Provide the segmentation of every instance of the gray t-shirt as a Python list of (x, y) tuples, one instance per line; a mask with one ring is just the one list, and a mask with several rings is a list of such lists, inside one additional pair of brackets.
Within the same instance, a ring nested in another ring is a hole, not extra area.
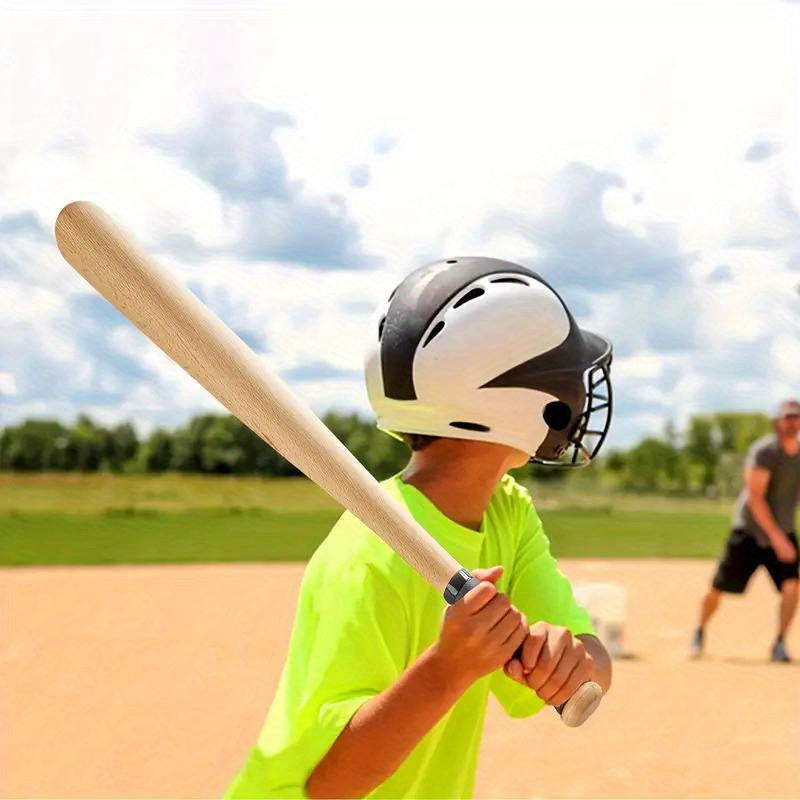
[[(746, 468), (758, 467), (770, 471), (770, 476), (766, 493), (766, 501), (779, 527), (786, 533), (793, 532), (795, 528), (795, 512), (800, 492), (800, 452), (794, 455), (785, 453), (775, 435), (768, 435), (756, 441), (750, 448), (745, 463)], [(744, 486), (737, 500), (733, 515), (733, 527), (742, 529), (753, 535), (760, 546), (765, 547), (770, 545), (769, 538), (755, 520), (749, 506), (747, 488)]]

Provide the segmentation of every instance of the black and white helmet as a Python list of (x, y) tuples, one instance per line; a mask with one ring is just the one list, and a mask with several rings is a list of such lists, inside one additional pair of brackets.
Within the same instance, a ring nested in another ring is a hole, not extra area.
[(591, 462), (605, 439), (611, 419), (612, 399), (609, 371), (612, 349), (609, 340), (579, 328), (557, 292), (539, 275), (526, 267), (493, 258), (469, 257), (436, 261), (413, 272), (396, 288), (374, 318), (374, 337), (366, 356), (366, 378), (368, 394), (380, 428), (392, 434), (411, 433), (495, 442), (527, 452), (534, 463), (555, 466), (582, 466)]

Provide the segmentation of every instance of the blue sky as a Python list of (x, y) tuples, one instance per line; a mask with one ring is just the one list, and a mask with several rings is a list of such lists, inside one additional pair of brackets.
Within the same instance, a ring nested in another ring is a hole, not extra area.
[(761, 1), (753, 3), (294, 3), (234, 4), (25, 6), (0, 2), (0, 425), (37, 415), (71, 420), (81, 410), (105, 422), (131, 418), (143, 432), (219, 406), (75, 275), (61, 260), (50, 233), (56, 213), (70, 199), (91, 199), (107, 208), (182, 278), (320, 413), (328, 408), (369, 410), (360, 373), (366, 340), (373, 332), (372, 311), (405, 273), (436, 257), (484, 254), (533, 265), (559, 289), (581, 323), (615, 342), (614, 381), (619, 404), (611, 441), (621, 447), (692, 413), (721, 409), (768, 409), (783, 396), (800, 393), (800, 204), (799, 57), (800, 4)]

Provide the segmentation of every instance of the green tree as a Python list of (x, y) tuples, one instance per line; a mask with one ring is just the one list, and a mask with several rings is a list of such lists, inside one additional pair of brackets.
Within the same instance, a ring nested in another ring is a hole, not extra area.
[(406, 445), (377, 428), (374, 420), (365, 419), (354, 413), (329, 412), (322, 417), (324, 422), (334, 434), (376, 478), (383, 479), (401, 470), (409, 460), (410, 452)]
[(108, 448), (107, 433), (102, 427), (98, 426), (86, 415), (79, 415), (74, 426), (68, 431), (65, 451), (65, 460), (68, 469), (83, 471), (97, 471), (103, 462)]
[(343, 444), (347, 445), (355, 430), (364, 426), (357, 413), (343, 413), (334, 411), (330, 411), (323, 415), (322, 420), (325, 424)]
[(244, 426), (231, 416), (221, 416), (213, 419), (209, 425), (203, 429), (200, 439), (199, 447), (200, 465), (202, 471), (212, 473), (236, 473), (253, 472), (252, 464), (248, 463), (247, 452), (241, 443), (240, 429)]
[(691, 418), (685, 439), (685, 453), (691, 463), (698, 471), (701, 489), (706, 493), (712, 489), (728, 494), (739, 481), (736, 476), (744, 454), (756, 439), (772, 430), (772, 422), (765, 414), (754, 412), (719, 412), (708, 415), (698, 415)]
[(691, 417), (686, 435), (685, 451), (690, 461), (698, 467), (700, 472), (700, 484), (702, 489), (705, 493), (715, 484), (716, 470), (722, 450), (722, 435), (720, 431), (715, 425), (712, 417), (704, 415), (698, 415)]
[(647, 437), (625, 454), (624, 483), (625, 488), (637, 491), (663, 491), (673, 487), (680, 456), (674, 448), (665, 442), (655, 437)]
[(717, 495), (731, 497), (737, 495), (742, 486), (743, 480), (744, 454), (737, 452), (731, 451), (721, 453), (717, 466), (715, 478), (715, 489)]
[(138, 449), (138, 459), (141, 469), (146, 472), (160, 472), (168, 470), (172, 462), (173, 441), (172, 436), (168, 431), (156, 428)]
[(627, 464), (627, 454), (620, 450), (612, 450), (604, 460), (604, 467), (613, 473), (620, 474), (624, 472)]
[(0, 435), (0, 469), (11, 470), (30, 471), (48, 469), (64, 469), (66, 466), (65, 451), (68, 429), (59, 422), (50, 420), (26, 420), (18, 425), (6, 427)]
[(757, 439), (772, 431), (773, 423), (767, 415), (759, 412), (719, 412), (713, 415), (713, 422), (719, 431), (720, 441), (720, 448), (722, 452), (746, 453), (752, 443)]
[(359, 420), (345, 444), (370, 473), (379, 479), (384, 479), (404, 468), (410, 457), (410, 451), (408, 446), (377, 428), (374, 423), (363, 420)]
[(112, 471), (121, 471), (125, 465), (135, 459), (139, 444), (136, 433), (132, 425), (128, 423), (124, 423), (111, 428), (108, 432), (107, 440), (106, 457), (109, 466)]
[(231, 415), (205, 415), (191, 420), (189, 424), (176, 432), (173, 441), (172, 467), (181, 470), (228, 474), (260, 474), (278, 476), (290, 476), (300, 474), (298, 470), (245, 425)]
[(171, 468), (184, 472), (203, 472), (203, 441), (206, 431), (220, 417), (208, 414), (194, 417), (186, 425), (179, 428), (171, 434), (172, 444)]

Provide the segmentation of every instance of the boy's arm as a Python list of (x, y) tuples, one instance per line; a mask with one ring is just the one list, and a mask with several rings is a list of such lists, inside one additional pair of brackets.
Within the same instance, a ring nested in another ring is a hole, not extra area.
[(448, 711), (467, 687), (443, 673), (434, 648), (430, 648), (388, 689), (365, 702), (358, 710), (312, 773), (306, 784), (308, 798), (362, 797), (385, 780), (396, 770), (418, 742)]
[(611, 661), (602, 643), (592, 634), (574, 634), (565, 627), (544, 622), (539, 622), (529, 628), (529, 633), (519, 652), (505, 667), (505, 674), (525, 687), (534, 691), (546, 703), (555, 706), (563, 705), (586, 681), (593, 681), (599, 684), (604, 692), (609, 691), (611, 680)]
[(523, 611), (533, 623), (519, 655), (507, 664), (504, 671), (507, 676), (536, 694), (538, 702), (498, 681), (493, 690), (511, 716), (523, 716), (539, 711), (542, 702), (555, 706), (562, 705), (585, 681), (594, 680), (607, 692), (611, 683), (611, 661), (604, 647), (592, 633), (591, 619), (586, 611), (576, 602), (570, 582), (560, 570), (550, 551), (549, 543), (535, 509), (530, 504), (525, 511), (525, 527), (518, 546), (509, 591), (513, 603)]
[(362, 797), (390, 777), (424, 736), (448, 711), (475, 680), (501, 667), (527, 636), (527, 621), (493, 585), (501, 573), (500, 567), (489, 570), (474, 570), (482, 583), (467, 594), (463, 600), (447, 609), (439, 640), (419, 657), (391, 686), (362, 705), (312, 772), (306, 783), (306, 792), (310, 798)]

